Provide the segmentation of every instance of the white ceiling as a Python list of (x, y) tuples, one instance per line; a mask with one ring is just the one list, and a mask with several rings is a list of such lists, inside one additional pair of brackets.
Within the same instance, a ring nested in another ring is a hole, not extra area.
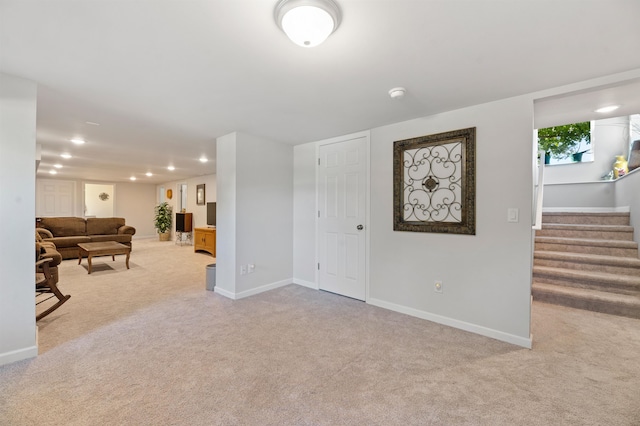
[[(556, 96), (552, 96), (538, 100), (534, 104), (534, 128), (542, 128), (578, 122), (640, 113), (640, 78), (625, 81), (621, 83), (606, 85), (591, 89), (580, 90), (573, 92)], [(609, 113), (604, 114), (596, 112), (597, 108), (616, 104), (619, 108)]]
[[(58, 177), (122, 181), (135, 174), (140, 182), (162, 182), (215, 172), (215, 161), (203, 164), (197, 160), (202, 155), (215, 159), (215, 139), (234, 130), (290, 144), (309, 142), (418, 117), (639, 68), (640, 0), (337, 0), (344, 16), (340, 27), (324, 44), (308, 50), (292, 44), (273, 22), (274, 0), (40, 0), (0, 0), (0, 71), (38, 82), (37, 142), (42, 145), (41, 177), (57, 162), (64, 164)], [(386, 92), (397, 85), (407, 87), (407, 97), (392, 101)], [(89, 143), (78, 147), (68, 141), (75, 136), (83, 136)], [(64, 161), (58, 155), (67, 150), (75, 157)], [(170, 162), (177, 168), (173, 173), (165, 169)], [(143, 175), (148, 171), (155, 173), (151, 179)]]

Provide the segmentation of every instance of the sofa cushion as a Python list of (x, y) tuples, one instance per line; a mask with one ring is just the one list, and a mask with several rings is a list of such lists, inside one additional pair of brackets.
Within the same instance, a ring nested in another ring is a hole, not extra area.
[(70, 217), (42, 217), (39, 226), (48, 230), (52, 233), (54, 237), (66, 237), (71, 236), (86, 235), (86, 226), (84, 218)]
[(118, 228), (125, 225), (125, 218), (117, 218), (86, 218), (86, 227), (87, 235), (113, 235), (118, 233)]
[[(50, 240), (55, 244), (55, 246), (59, 249), (70, 247), (76, 247), (78, 243), (85, 243), (91, 241), (90, 237), (86, 236), (69, 236), (67, 237), (57, 237)], [(44, 240), (47, 241), (49, 240)]]

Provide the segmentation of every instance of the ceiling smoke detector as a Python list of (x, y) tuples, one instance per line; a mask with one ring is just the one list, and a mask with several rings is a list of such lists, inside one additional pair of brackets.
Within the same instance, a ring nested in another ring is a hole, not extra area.
[(390, 97), (393, 99), (398, 99), (404, 97), (405, 93), (406, 93), (406, 89), (402, 87), (397, 87), (392, 89), (388, 92)]

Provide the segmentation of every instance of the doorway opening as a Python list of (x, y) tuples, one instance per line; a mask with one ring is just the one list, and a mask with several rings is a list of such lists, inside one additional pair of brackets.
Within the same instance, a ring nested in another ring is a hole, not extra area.
[(95, 217), (102, 218), (115, 216), (115, 184), (100, 184), (84, 183), (84, 217)]

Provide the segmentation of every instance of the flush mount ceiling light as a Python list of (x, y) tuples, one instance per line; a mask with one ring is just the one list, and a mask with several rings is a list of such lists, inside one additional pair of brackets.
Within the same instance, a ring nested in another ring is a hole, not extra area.
[(62, 158), (69, 159), (73, 157), (71, 155), (67, 153), (64, 153), (60, 155)]
[(405, 95), (406, 91), (406, 89), (402, 87), (397, 87), (390, 90), (389, 91), (389, 96), (393, 99), (397, 99), (401, 98)]
[(274, 17), (277, 24), (294, 43), (304, 47), (313, 47), (319, 45), (338, 28), (341, 20), (341, 15), (337, 4), (332, 0), (280, 0), (277, 4), (274, 13)]
[(604, 107), (595, 110), (595, 112), (600, 113), (606, 113), (614, 111), (618, 109), (619, 107), (619, 105), (612, 105)]
[(80, 138), (75, 138), (70, 140), (72, 141), (71, 142), (77, 145), (80, 145), (85, 144), (86, 141), (84, 139)]
[(199, 158), (199, 161), (203, 163), (209, 162), (208, 161), (208, 159), (204, 156), (203, 156)]

